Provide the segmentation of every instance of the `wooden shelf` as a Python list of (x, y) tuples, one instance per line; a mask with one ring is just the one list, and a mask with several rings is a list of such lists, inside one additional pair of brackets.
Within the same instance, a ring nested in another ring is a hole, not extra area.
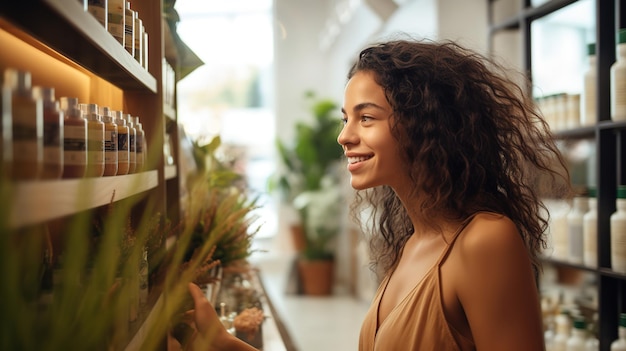
[(16, 182), (13, 191), (13, 204), (9, 219), (11, 227), (15, 228), (38, 223), (72, 214), (108, 204), (112, 201), (118, 201), (154, 188), (158, 186), (158, 172), (155, 170), (136, 174), (111, 177), (90, 178), (27, 182)]
[(155, 78), (139, 64), (113, 36), (90, 14), (84, 11), (78, 1), (56, 0), (39, 0), (34, 5), (32, 1), (5, 1), (0, 4), (0, 25), (11, 32), (11, 26), (17, 26), (21, 30), (67, 58), (123, 90), (146, 90), (157, 93), (157, 83)]

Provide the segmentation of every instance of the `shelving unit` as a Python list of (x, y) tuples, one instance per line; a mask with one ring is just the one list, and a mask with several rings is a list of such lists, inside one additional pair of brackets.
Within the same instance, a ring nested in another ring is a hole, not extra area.
[[(615, 39), (617, 28), (626, 27), (626, 0), (595, 0), (595, 37), (597, 61), (597, 110), (598, 122), (595, 126), (559, 131), (556, 135), (563, 140), (584, 139), (593, 139), (596, 145), (595, 183), (597, 190), (598, 212), (598, 260), (599, 268), (588, 267), (548, 258), (545, 263), (574, 269), (594, 274), (597, 282), (598, 296), (598, 314), (599, 318), (598, 335), (601, 351), (608, 351), (613, 340), (617, 338), (618, 318), (620, 312), (626, 312), (626, 275), (617, 273), (611, 270), (610, 249), (610, 216), (615, 210), (615, 203), (617, 184), (626, 184), (626, 163), (625, 152), (626, 124), (622, 122), (612, 122), (610, 114), (610, 66), (615, 60)], [(511, 16), (495, 21), (494, 5), (501, 6), (504, 0), (489, 0), (489, 28), (490, 50), (494, 52), (493, 39), (497, 34), (506, 31), (517, 31), (521, 40), (522, 55), (521, 60), (522, 69), (531, 77), (533, 72), (531, 24), (537, 20), (553, 14), (578, 2), (574, 0), (558, 0), (542, 1), (535, 7), (530, 0), (519, 1), (518, 8)], [(560, 59), (567, 60), (569, 56), (563, 55)]]
[[(176, 47), (165, 47), (164, 42), (171, 42), (171, 38), (163, 38), (171, 34), (163, 15), (163, 5), (161, 0), (132, 1), (132, 6), (140, 15), (149, 37), (148, 70), (144, 69), (94, 17), (83, 9), (82, 4), (75, 0), (39, 0), (35, 1), (3, 1), (0, 6), (0, 70), (10, 67), (32, 72), (33, 85), (55, 86), (56, 97), (67, 96), (78, 97), (81, 103), (94, 103), (139, 116), (146, 134), (148, 149), (146, 170), (140, 173), (110, 177), (32, 181), (11, 183), (12, 194), (9, 228), (17, 229), (55, 221), (87, 211), (95, 211), (111, 203), (133, 198), (132, 216), (140, 216), (143, 211), (164, 212), (173, 223), (180, 221), (180, 173), (178, 164), (166, 164), (162, 155), (166, 131), (175, 140), (179, 129), (166, 126), (177, 125), (176, 106), (164, 103), (162, 86), (163, 60), (166, 56), (176, 58), (170, 51)], [(151, 287), (147, 306), (129, 326), (128, 337), (121, 349), (133, 350), (141, 348), (147, 327), (151, 320), (150, 313), (164, 297), (159, 286)], [(172, 246), (173, 238), (166, 238), (169, 245), (164, 250)]]

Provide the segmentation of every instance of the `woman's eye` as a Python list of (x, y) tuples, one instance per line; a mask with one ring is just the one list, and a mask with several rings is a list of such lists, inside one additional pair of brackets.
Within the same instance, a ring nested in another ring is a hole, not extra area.
[(369, 116), (362, 116), (361, 119), (362, 122), (367, 122), (372, 120), (373, 118)]
[(347, 117), (343, 117), (342, 119), (341, 117), (341, 123), (342, 125), (346, 125), (348, 120)]

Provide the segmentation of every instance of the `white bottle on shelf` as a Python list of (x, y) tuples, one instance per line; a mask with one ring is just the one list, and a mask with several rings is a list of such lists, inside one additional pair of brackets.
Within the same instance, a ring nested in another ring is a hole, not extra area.
[(588, 210), (588, 198), (583, 196), (576, 196), (573, 200), (573, 205), (572, 210), (568, 213), (567, 218), (568, 246), (568, 257), (570, 262), (579, 264), (583, 263), (584, 244), (583, 243), (583, 217)]
[(611, 344), (610, 351), (626, 351), (626, 313), (621, 313), (619, 320), (618, 335), (618, 339), (614, 340)]
[(613, 271), (621, 273), (626, 273), (626, 186), (622, 185), (619, 185), (617, 190), (616, 211), (610, 216), (610, 241), (611, 263), (611, 267)]
[(573, 322), (573, 326), (571, 330), (571, 334), (566, 343), (566, 351), (586, 351), (585, 348), (586, 340), (587, 336), (586, 325), (584, 318), (579, 316), (575, 318)]
[(610, 75), (611, 91), (610, 95), (611, 99), (611, 118), (615, 121), (626, 121), (626, 28), (622, 28), (617, 34), (618, 43), (617, 48), (617, 55), (616, 60), (612, 65), (610, 71)]
[(591, 43), (587, 45), (588, 59), (588, 68), (584, 75), (582, 96), (580, 100), (581, 104), (581, 126), (594, 126), (597, 122), (596, 102), (597, 86), (597, 71), (596, 64), (597, 60), (595, 51), (596, 51), (595, 43)]
[(583, 254), (583, 265), (590, 267), (597, 267), (597, 201), (595, 188), (590, 188), (588, 196), (588, 210), (583, 217), (583, 243), (584, 247)]

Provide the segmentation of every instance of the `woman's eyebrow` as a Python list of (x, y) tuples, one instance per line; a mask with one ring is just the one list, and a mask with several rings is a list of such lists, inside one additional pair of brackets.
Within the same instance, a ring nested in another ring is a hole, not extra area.
[[(375, 108), (381, 110), (386, 110), (381, 106), (371, 102), (364, 102), (354, 106), (353, 109), (354, 112), (358, 112), (366, 108)], [(346, 110), (342, 106), (341, 111), (344, 114), (346, 114)]]

